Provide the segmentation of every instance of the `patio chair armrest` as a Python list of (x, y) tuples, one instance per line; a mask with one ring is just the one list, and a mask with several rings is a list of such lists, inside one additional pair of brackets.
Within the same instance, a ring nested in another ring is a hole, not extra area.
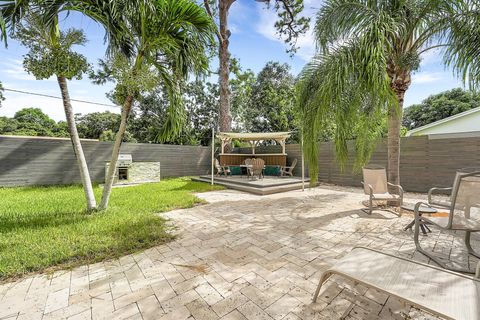
[[(372, 198), (373, 194), (373, 188), (371, 184), (367, 184), (368, 187), (370, 192), (369, 194)], [(362, 180), (361, 184), (362, 182), (362, 185), (366, 185), (365, 184)]]
[(432, 202), (432, 196), (434, 192), (439, 191), (452, 191), (452, 187), (445, 188), (433, 187), (434, 188), (430, 188), (428, 192), (428, 203), (430, 204), (434, 204), (436, 203)]
[(403, 193), (404, 191), (402, 186), (400, 185), (398, 185), (388, 182), (387, 183), (389, 186), (397, 188), (398, 192), (403, 195)]
[(425, 202), (421, 201), (415, 204), (414, 209), (415, 216), (419, 215), (419, 210), (420, 206), (424, 205), (430, 208), (431, 208), (433, 207), (429, 204)]
[(397, 188), (397, 191), (400, 198), (400, 202), (403, 203), (403, 197), (404, 191), (402, 186), (400, 185), (392, 184), (394, 183), (387, 182), (387, 183), (389, 186)]

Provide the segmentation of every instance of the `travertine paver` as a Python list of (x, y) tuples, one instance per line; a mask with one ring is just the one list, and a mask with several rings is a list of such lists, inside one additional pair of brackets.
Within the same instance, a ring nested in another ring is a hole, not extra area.
[[(328, 280), (317, 302), (310, 302), (321, 273), (355, 246), (367, 246), (428, 263), (427, 258), (415, 251), (411, 232), (402, 230), (413, 216), (397, 217), (389, 213), (378, 211), (370, 216), (359, 210), (364, 199), (358, 188), (321, 187), (312, 190), (291, 192), (262, 197), (227, 190), (201, 194), (210, 204), (188, 209), (172, 211), (164, 214), (178, 227), (179, 238), (170, 243), (117, 259), (57, 272), (53, 276), (37, 275), (0, 285), (0, 319), (142, 319), (209, 320), (282, 319), (287, 320), (312, 319), (436, 319), (427, 313), (412, 307), (400, 300), (354, 282), (335, 276)], [(461, 235), (443, 234), (436, 231), (421, 239), (424, 244), (446, 260), (453, 260), (462, 265), (471, 267), (478, 261), (466, 255)], [(475, 237), (473, 245), (479, 247), (480, 241)]]

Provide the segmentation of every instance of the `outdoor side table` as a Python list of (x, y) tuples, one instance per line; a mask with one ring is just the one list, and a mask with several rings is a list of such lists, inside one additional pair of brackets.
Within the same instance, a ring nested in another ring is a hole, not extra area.
[[(426, 214), (430, 214), (437, 213), (437, 209), (433, 208), (423, 205), (422, 204), (419, 208), (419, 212), (420, 216), (424, 213)], [(401, 206), (402, 210), (403, 209), (414, 212), (415, 204), (411, 203), (406, 203)], [(423, 234), (426, 235), (428, 229), (428, 232), (432, 232), (431, 231), (428, 226), (428, 225), (423, 222), (420, 223), (420, 227), (421, 229)], [(413, 219), (413, 221), (408, 224), (404, 229), (405, 232), (408, 229), (412, 229), (412, 228), (415, 224), (415, 219)]]

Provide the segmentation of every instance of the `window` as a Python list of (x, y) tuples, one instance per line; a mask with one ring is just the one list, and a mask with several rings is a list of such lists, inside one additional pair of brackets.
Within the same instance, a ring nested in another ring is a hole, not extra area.
[(121, 181), (128, 180), (128, 168), (120, 167), (122, 168), (118, 168), (118, 180)]

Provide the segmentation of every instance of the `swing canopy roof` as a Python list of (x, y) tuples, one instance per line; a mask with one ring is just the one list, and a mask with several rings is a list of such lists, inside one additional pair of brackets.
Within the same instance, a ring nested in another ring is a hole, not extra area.
[(279, 132), (257, 133), (247, 133), (225, 132), (218, 132), (217, 137), (223, 140), (228, 140), (235, 139), (245, 141), (250, 141), (271, 140), (285, 140), (291, 136), (291, 132)]

